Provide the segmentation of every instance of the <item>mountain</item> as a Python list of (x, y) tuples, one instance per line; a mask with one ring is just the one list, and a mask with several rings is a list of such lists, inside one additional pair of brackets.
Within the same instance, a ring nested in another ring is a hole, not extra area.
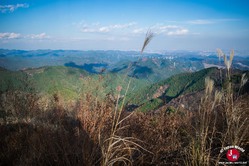
[[(66, 50), (32, 50), (28, 51), (20, 50), (10, 50), (0, 49), (0, 66), (10, 70), (19, 70), (27, 68), (36, 68), (46, 66), (62, 66), (69, 63), (74, 63), (77, 65), (81, 66), (85, 64), (94, 64), (98, 63), (111, 65), (125, 59), (131, 60), (138, 56), (140, 53), (130, 51), (126, 52), (120, 51), (103, 51), (99, 50), (93, 51)], [(72, 67), (77, 67), (76, 65)]]
[[(172, 76), (169, 78), (150, 85), (139, 90), (133, 96), (129, 98), (129, 103), (135, 110), (145, 112), (153, 110), (156, 110), (165, 105), (171, 105), (178, 108), (181, 104), (184, 107), (190, 108), (192, 107), (194, 111), (198, 108), (198, 104), (200, 100), (203, 95), (203, 91), (205, 88), (205, 78), (209, 77), (214, 80), (214, 84), (217, 89), (220, 89), (224, 87), (227, 81), (225, 76), (227, 71), (222, 70), (222, 77), (220, 77), (220, 70), (217, 68), (207, 68), (209, 69), (204, 69), (197, 72), (189, 73), (183, 73)], [(246, 73), (246, 77), (249, 77), (249, 71), (244, 72), (239, 70), (233, 70), (231, 78), (235, 88), (234, 91), (239, 91), (240, 81), (243, 73)], [(245, 87), (246, 92), (249, 92), (248, 84), (246, 84)], [(196, 102), (196, 106), (192, 105)]]
[(27, 75), (25, 74), (21, 71), (10, 71), (6, 69), (2, 68), (0, 68), (0, 92), (5, 92), (11, 90), (22, 90), (26, 91), (27, 89), (26, 90), (27, 85), (24, 80), (27, 80)]
[(163, 80), (170, 77), (170, 76), (184, 72), (191, 72), (199, 70), (203, 68), (204, 68), (201, 61), (196, 62), (192, 61), (185, 61), (181, 59), (176, 58), (174, 59), (158, 58), (148, 57), (142, 57), (144, 58), (140, 58), (136, 61), (126, 61), (115, 64), (110, 71), (110, 72), (117, 73), (127, 73), (129, 76), (134, 77), (140, 79), (145, 79), (151, 83), (157, 82), (161, 80)]
[[(152, 53), (141, 56), (136, 52), (104, 51), (88, 51), (40, 50), (30, 51), (8, 50), (0, 50), (0, 91), (0, 150), (0, 165), (42, 165), (100, 165), (107, 162), (101, 160), (113, 156), (112, 160), (116, 160), (119, 155), (121, 159), (126, 158), (134, 165), (202, 165), (202, 161), (209, 165), (214, 165), (220, 162), (227, 161), (226, 152), (217, 157), (224, 144), (232, 145), (234, 141), (239, 140), (237, 145), (248, 150), (248, 129), (249, 71), (237, 69), (233, 63), (229, 76), (217, 57), (211, 54), (206, 58), (194, 52), (180, 52), (165, 54)], [(205, 80), (209, 76), (214, 82), (213, 91), (205, 96)], [(239, 66), (248, 64), (247, 58), (235, 58), (233, 62), (239, 62)], [(245, 162), (249, 153), (241, 153), (240, 160)], [(244, 85), (240, 85), (243, 79)]]
[[(52, 96), (56, 94), (62, 97), (65, 101), (75, 101), (87, 94), (95, 95), (103, 99), (108, 95), (114, 101), (118, 94), (117, 87), (122, 87), (121, 96), (121, 102), (126, 90), (127, 90), (126, 98), (127, 110), (134, 110), (146, 112), (148, 111), (155, 110), (166, 104), (176, 107), (182, 100), (187, 101), (184, 105), (189, 105), (190, 100), (194, 95), (198, 99), (205, 86), (205, 78), (209, 77), (215, 81), (215, 86), (221, 89), (225, 81), (224, 82), (225, 71), (221, 74), (224, 76), (220, 79), (220, 70), (216, 68), (210, 68), (201, 70), (197, 72), (187, 72), (174, 75), (166, 79), (154, 83), (150, 82), (149, 77), (142, 77), (144, 73), (140, 75), (141, 77), (128, 76), (125, 72), (110, 73), (94, 74), (78, 68), (59, 66), (55, 66), (51, 67), (32, 68), (19, 71), (11, 71), (1, 68), (0, 73), (1, 75), (0, 80), (1, 84), (0, 91), (3, 93), (7, 91), (14, 91), (18, 90), (20, 91), (38, 93), (44, 96)], [(149, 60), (147, 61), (130, 67), (132, 68), (134, 74), (139, 69), (141, 64), (149, 66), (152, 66), (154, 71), (156, 68), (156, 64)], [(234, 70), (232, 77), (234, 83), (239, 84), (243, 72), (239, 70)], [(184, 96), (188, 96), (187, 100)], [(164, 65), (162, 62), (160, 65)], [(129, 88), (127, 88), (129, 83)]]
[[(209, 77), (214, 80), (216, 87), (220, 89), (225, 83), (225, 71), (222, 69), (222, 79), (220, 76), (220, 70), (217, 68), (211, 68), (205, 69), (195, 72), (186, 72), (174, 75), (174, 73), (180, 72), (179, 68), (173, 68), (172, 63), (166, 60), (158, 60), (146, 58), (146, 60), (142, 59), (135, 63), (127, 61), (125, 66), (120, 65), (121, 69), (114, 72), (104, 72), (99, 74), (90, 72), (79, 68), (62, 66), (55, 66), (35, 68), (31, 68), (19, 71), (10, 71), (0, 67), (0, 80), (1, 84), (0, 91), (3, 93), (10, 90), (14, 91), (18, 90), (27, 92), (31, 91), (40, 93), (44, 96), (52, 96), (56, 94), (62, 97), (65, 101), (75, 101), (87, 94), (93, 94), (103, 99), (108, 96), (114, 100), (118, 96), (117, 87), (122, 87), (121, 96), (121, 102), (126, 90), (127, 90), (126, 101), (127, 110), (135, 110), (145, 112), (158, 109), (166, 104), (171, 105), (175, 107), (180, 105), (181, 101), (185, 101), (185, 105), (190, 105), (190, 99), (200, 99), (201, 93), (205, 87), (205, 78)], [(235, 84), (239, 85), (241, 77), (243, 72), (235, 69), (233, 72), (232, 79)], [(161, 74), (160, 77), (163, 80), (156, 81), (155, 73)], [(128, 83), (130, 88), (127, 89)], [(249, 75), (247, 70), (247, 75)]]
[(0, 80), (1, 84), (1, 92), (20, 90), (23, 91), (27, 91), (34, 90), (31, 92), (36, 92), (40, 93), (44, 95), (52, 95), (57, 94), (61, 95), (64, 99), (69, 101), (76, 100), (84, 95), (84, 94), (89, 93), (101, 96), (104, 98), (108, 94), (113, 96), (117, 94), (116, 88), (119, 86), (123, 88), (122, 93), (124, 93), (130, 81), (130, 87), (128, 93), (132, 93), (145, 86), (148, 84), (142, 80), (137, 79), (128, 77), (123, 74), (110, 73), (98, 74), (93, 74), (81, 69), (77, 68), (61, 66), (51, 66), (49, 67), (32, 68), (19, 71), (11, 71), (1, 68), (0, 72), (1, 76)]
[[(205, 52), (183, 51), (178, 51), (154, 53), (145, 53), (142, 55), (136, 51), (127, 51), (109, 50), (105, 51), (101, 50), (90, 51), (70, 50), (29, 50), (31, 51), (23, 50), (12, 50), (0, 49), (0, 66), (10, 70), (20, 70), (28, 68), (36, 68), (46, 66), (66, 66), (83, 69), (91, 73), (99, 73), (104, 70), (108, 72), (119, 73), (124, 73), (129, 72), (129, 75), (138, 78), (145, 78), (151, 80), (150, 82), (156, 82), (168, 78), (169, 76), (183, 72), (194, 72), (205, 68), (214, 67), (224, 67), (223, 62), (221, 62), (214, 52)], [(242, 53), (241, 53), (234, 58), (233, 68), (243, 70), (249, 70), (249, 58)], [(126, 69), (131, 66), (128, 71)]]

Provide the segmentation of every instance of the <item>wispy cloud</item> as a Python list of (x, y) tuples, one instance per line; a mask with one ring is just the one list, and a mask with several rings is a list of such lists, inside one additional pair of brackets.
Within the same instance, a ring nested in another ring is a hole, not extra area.
[(26, 38), (35, 39), (48, 39), (51, 37), (49, 36), (45, 33), (40, 33), (42, 34), (31, 34), (26, 36)]
[(132, 33), (137, 34), (142, 34), (146, 33), (148, 29), (152, 29), (150, 30), (157, 35), (175, 36), (185, 35), (189, 34), (189, 30), (186, 28), (176, 25), (167, 25), (161, 24), (157, 24), (149, 28), (137, 28), (132, 31)]
[(25, 4), (21, 4), (9, 5), (0, 5), (0, 11), (1, 13), (5, 13), (9, 12), (9, 13), (13, 12), (19, 8), (28, 8), (29, 6), (29, 4), (23, 3)]
[(137, 34), (146, 33), (146, 29), (144, 28), (137, 28), (133, 30), (132, 33)]
[(80, 29), (82, 31), (80, 32), (89, 33), (105, 33), (110, 32), (116, 30), (122, 30), (130, 28), (134, 26), (135, 24), (136, 26), (136, 22), (129, 22), (131, 23), (122, 24), (118, 24), (103, 26), (100, 24), (83, 24)]
[(79, 28), (81, 32), (86, 33), (97, 33), (108, 34), (112, 33), (120, 36), (122, 34), (119, 32), (125, 32), (127, 36), (128, 35), (134, 36), (141, 35), (146, 33), (148, 29), (151, 29), (155, 34), (160, 35), (174, 36), (175, 35), (179, 36), (180, 35), (185, 35), (189, 34), (189, 30), (186, 28), (181, 26), (175, 25), (156, 24), (154, 26), (150, 27), (140, 27), (137, 22), (132, 22), (121, 24), (115, 24), (107, 25), (103, 26), (103, 24), (97, 23), (88, 24), (83, 21), (84, 22), (82, 22), (78, 24), (73, 24), (75, 25)]
[(200, 19), (185, 21), (189, 24), (201, 25), (212, 24), (224, 22), (229, 22), (240, 21), (240, 19), (230, 18), (225, 18), (221, 19)]
[(158, 25), (153, 26), (152, 30), (154, 30), (156, 34), (161, 34), (169, 36), (173, 36), (186, 35), (190, 32), (189, 31), (187, 28), (176, 25), (162, 25), (158, 24)]
[(17, 39), (21, 37), (21, 34), (17, 33), (0, 33), (0, 39)]
[(43, 39), (47, 39), (51, 38), (50, 36), (45, 33), (35, 34), (22, 35), (22, 34), (11, 32), (12, 33), (6, 32), (8, 33), (0, 33), (0, 39), (6, 39), (4, 40), (13, 39), (38, 39), (42, 40)]
[(202, 25), (209, 24), (213, 24), (216, 22), (212, 20), (208, 20), (198, 19), (197, 20), (193, 20), (187, 21), (187, 23), (192, 24)]
[(171, 36), (174, 35), (186, 35), (190, 32), (189, 31), (188, 29), (181, 28), (183, 29), (175, 29), (177, 30), (167, 32), (167, 35)]

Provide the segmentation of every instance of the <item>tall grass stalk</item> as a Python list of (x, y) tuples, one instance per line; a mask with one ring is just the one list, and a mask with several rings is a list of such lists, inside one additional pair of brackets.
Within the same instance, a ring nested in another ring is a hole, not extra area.
[(222, 95), (220, 92), (216, 91), (214, 93), (214, 81), (208, 77), (205, 80), (205, 93), (201, 100), (198, 111), (196, 114), (194, 121), (195, 122), (193, 127), (195, 131), (195, 136), (192, 136), (190, 140), (190, 144), (187, 150), (186, 151), (187, 160), (185, 162), (186, 165), (196, 166), (201, 165), (209, 165), (213, 162), (211, 158), (212, 146), (213, 141), (215, 137), (215, 134), (217, 131), (215, 126), (217, 122), (217, 115), (218, 114), (214, 113), (216, 106), (220, 103)]
[[(131, 113), (127, 116), (123, 118), (121, 116), (123, 112), (127, 93), (130, 87), (131, 80), (129, 80), (128, 84), (125, 91), (124, 97), (122, 100), (121, 106), (119, 103), (121, 94), (121, 90), (122, 90), (120, 86), (117, 87), (117, 92), (118, 90), (116, 105), (113, 114), (111, 129), (110, 136), (102, 142), (101, 134), (99, 132), (99, 140), (101, 147), (102, 154), (101, 165), (104, 166), (109, 166), (113, 165), (117, 163), (121, 164), (122, 163), (125, 165), (132, 165), (132, 155), (133, 151), (140, 151), (140, 149), (144, 150), (148, 152), (146, 149), (141, 146), (138, 142), (142, 142), (141, 141), (133, 137), (123, 137), (118, 134), (118, 132), (124, 129), (128, 126), (122, 126), (122, 123), (131, 116), (132, 116), (133, 113)], [(142, 54), (144, 50), (152, 39), (154, 35), (153, 34), (150, 30), (149, 30), (146, 35), (143, 46), (141, 50), (141, 54)], [(128, 71), (126, 75), (127, 76), (131, 66), (128, 66)]]
[[(205, 79), (205, 92), (203, 97), (202, 97), (198, 112), (194, 117), (194, 122), (193, 127), (196, 132), (194, 135), (190, 136), (191, 137), (189, 145), (186, 150), (186, 154), (185, 165), (218, 165), (222, 154), (218, 153), (214, 153), (216, 149), (220, 149), (226, 146), (236, 145), (239, 146), (241, 145), (247, 136), (246, 134), (249, 128), (248, 119), (246, 115), (247, 111), (243, 110), (243, 101), (238, 97), (234, 93), (234, 88), (232, 82), (232, 75), (231, 68), (234, 56), (234, 52), (233, 49), (230, 53), (230, 57), (228, 60), (224, 53), (219, 49), (217, 50), (219, 58), (223, 56), (226, 73), (226, 83), (223, 89), (219, 90), (214, 90), (214, 82), (212, 79), (208, 78)], [(244, 86), (247, 80), (243, 74), (242, 76), (240, 89)]]

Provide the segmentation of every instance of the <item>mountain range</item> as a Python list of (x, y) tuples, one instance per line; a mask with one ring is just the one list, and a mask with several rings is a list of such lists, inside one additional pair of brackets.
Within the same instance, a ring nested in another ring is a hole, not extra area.
[[(203, 159), (208, 159), (207, 166), (211, 159), (218, 161), (227, 161), (225, 152), (218, 160), (217, 156), (224, 145), (232, 145), (233, 140), (240, 140), (238, 146), (248, 149), (248, 114), (249, 84), (248, 57), (235, 56), (231, 64), (227, 59), (219, 59), (214, 53), (192, 52), (184, 52), (148, 53), (142, 55), (138, 52), (110, 51), (37, 50), (33, 51), (11, 50), (0, 50), (0, 133), (0, 165), (19, 165), (68, 165), (102, 165), (100, 161), (106, 153), (105, 149), (111, 148), (111, 154), (116, 158), (117, 151), (122, 155), (128, 156), (135, 165), (187, 165), (202, 165)], [(248, 153), (241, 153), (241, 159), (246, 161)]]
[[(127, 70), (133, 71), (128, 74), (125, 73), (126, 69), (122, 72), (118, 72), (92, 73), (82, 69), (72, 67), (60, 66), (55, 66), (35, 68), (18, 71), (12, 71), (1, 68), (0, 72), (1, 76), (0, 80), (1, 84), (0, 90), (2, 94), (9, 91), (19, 91), (37, 93), (48, 101), (55, 95), (59, 95), (64, 100), (65, 104), (71, 103), (75, 103), (78, 99), (83, 98), (85, 94), (90, 94), (98, 96), (99, 99), (108, 97), (115, 101), (117, 94), (117, 87), (122, 87), (121, 96), (121, 102), (123, 96), (126, 95), (125, 103), (127, 110), (131, 111), (135, 110), (145, 112), (156, 110), (165, 105), (171, 105), (175, 107), (181, 105), (181, 101), (178, 100), (187, 96), (194, 96), (197, 94), (202, 92), (205, 88), (205, 78), (209, 77), (215, 81), (215, 86), (220, 89), (223, 86), (225, 77), (225, 71), (214, 67), (205, 69), (195, 72), (185, 72), (178, 74), (176, 74), (167, 78), (156, 82), (150, 81), (149, 72), (136, 74), (136, 70), (140, 69), (144, 71), (139, 65), (134, 64), (127, 68)], [(233, 70), (233, 79), (235, 84), (239, 85), (243, 73), (246, 73), (247, 77), (249, 76), (249, 71)], [(157, 67), (155, 64), (152, 71), (156, 71)], [(224, 77), (220, 78), (220, 70), (223, 74)], [(188, 98), (186, 103), (192, 103)], [(187, 105), (186, 109), (192, 107)], [(248, 87), (247, 87), (246, 91), (248, 91)], [(126, 89), (127, 93), (125, 94)]]

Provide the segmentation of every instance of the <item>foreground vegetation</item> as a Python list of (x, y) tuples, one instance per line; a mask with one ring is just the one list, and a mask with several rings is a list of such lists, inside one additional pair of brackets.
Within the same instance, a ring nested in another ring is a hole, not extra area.
[[(1, 94), (1, 129), (0, 157), (1, 165), (118, 165), (218, 165), (218, 161), (226, 161), (225, 156), (219, 153), (220, 148), (231, 145), (236, 145), (248, 150), (248, 116), (249, 110), (248, 103), (249, 95), (244, 89), (243, 81), (242, 79), (240, 92), (235, 93), (232, 89), (232, 82), (227, 83), (226, 88), (219, 90), (214, 86), (214, 82), (210, 79), (206, 79), (206, 84), (204, 93), (197, 112), (192, 112), (180, 108), (172, 112), (165, 105), (155, 112), (126, 112), (121, 98), (121, 94), (126, 94), (127, 87), (117, 86), (115, 92), (116, 100), (114, 101), (110, 96), (106, 96), (103, 101), (98, 95), (90, 93), (86, 93), (73, 105), (68, 109), (64, 107), (65, 103), (61, 96), (54, 94), (48, 107), (41, 106), (40, 95), (31, 92), (9, 91)], [(241, 159), (247, 160), (248, 152), (242, 154)]]
[[(228, 112), (223, 111), (225, 104), (217, 105), (212, 108), (211, 96), (207, 97), (203, 102), (203, 108), (198, 112), (193, 114), (179, 111), (175, 113), (171, 114), (164, 112), (153, 114), (137, 112), (131, 114), (123, 112), (119, 121), (128, 116), (130, 117), (118, 125), (115, 132), (116, 144), (114, 139), (109, 146), (108, 140), (113, 131), (112, 123), (115, 123), (114, 105), (96, 102), (96, 99), (89, 96), (90, 100), (79, 102), (77, 107), (75, 107), (73, 112), (65, 110), (60, 106), (60, 101), (56, 99), (55, 106), (52, 110), (47, 110), (45, 113), (34, 107), (26, 113), (18, 112), (16, 116), (6, 118), (1, 124), (1, 151), (0, 156), (2, 165), (109, 165), (117, 159), (116, 164), (123, 162), (129, 165), (188, 165), (213, 165), (226, 156), (220, 156), (219, 150), (224, 146), (235, 145), (248, 149), (248, 123), (247, 119), (248, 111), (248, 96), (238, 102), (235, 107)], [(124, 155), (127, 160), (120, 160)], [(109, 155), (105, 156), (107, 150)], [(233, 114), (233, 111), (240, 111)], [(236, 119), (230, 119), (236, 116)]]
[[(136, 85), (140, 86), (138, 79), (124, 75), (106, 75), (102, 74), (91, 76), (86, 72), (63, 67), (42, 68), (20, 72), (12, 72), (1, 69), (1, 76), (0, 125), (0, 165), (100, 165), (104, 166), (112, 165), (219, 165), (219, 161), (227, 161), (225, 153), (220, 153), (221, 149), (227, 146), (236, 145), (245, 149), (249, 149), (249, 126), (248, 117), (249, 111), (248, 78), (247, 74), (230, 70), (234, 54), (232, 51), (229, 59), (219, 50), (218, 55), (224, 59), (226, 70), (216, 69), (208, 69), (192, 74), (183, 74), (169, 78), (150, 87), (146, 86), (135, 89)], [(193, 95), (198, 94), (199, 98), (189, 102), (197, 102), (194, 109), (185, 108), (182, 104), (185, 95)], [(154, 35), (148, 32), (141, 53)], [(248, 161), (248, 150), (241, 154), (240, 161)], [(172, 99), (179, 99), (177, 103), (180, 107), (174, 107), (169, 104)], [(63, 73), (67, 73), (67, 82), (63, 77)], [(62, 88), (64, 84), (69, 88)]]

